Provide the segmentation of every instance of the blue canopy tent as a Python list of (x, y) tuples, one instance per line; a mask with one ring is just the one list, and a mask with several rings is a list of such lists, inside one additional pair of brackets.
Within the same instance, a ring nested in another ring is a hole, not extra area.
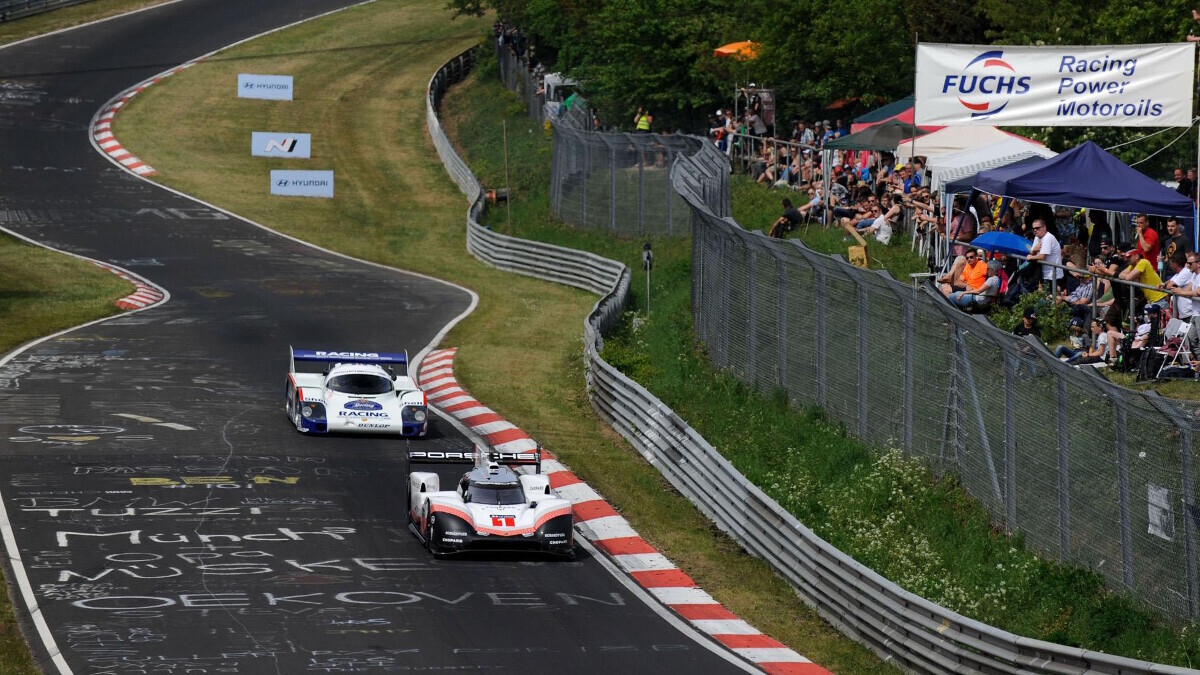
[(1144, 213), (1150, 215), (1179, 217), (1182, 222), (1192, 222), (1195, 205), (1189, 198), (1165, 186), (1127, 165), (1090, 140), (1081, 145), (1044, 161), (1032, 164), (1011, 166), (981, 172), (976, 175), (973, 188), (992, 195), (1078, 208), (1083, 207), (1122, 213)]
[[(979, 174), (977, 173), (944, 184), (943, 188), (943, 192), (947, 194), (969, 194), (974, 188), (974, 181)], [(1045, 158), (1038, 156), (1033, 156), (1020, 159), (1016, 161), (993, 170), (1012, 168), (1034, 164), (1046, 161)]]

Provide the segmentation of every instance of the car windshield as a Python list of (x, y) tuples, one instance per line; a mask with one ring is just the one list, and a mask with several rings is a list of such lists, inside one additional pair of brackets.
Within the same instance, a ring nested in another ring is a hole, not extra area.
[(469, 491), (471, 503), (489, 505), (515, 505), (524, 503), (524, 495), (519, 485), (503, 486), (477, 485), (472, 485)]
[(346, 374), (334, 376), (328, 380), (327, 388), (335, 392), (356, 395), (374, 395), (392, 392), (392, 382), (388, 379), (378, 375), (358, 373), (356, 374)]

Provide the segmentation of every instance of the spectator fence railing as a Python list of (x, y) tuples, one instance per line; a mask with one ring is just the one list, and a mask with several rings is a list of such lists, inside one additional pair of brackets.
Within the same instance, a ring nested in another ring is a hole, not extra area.
[[(1003, 386), (1008, 407), (981, 414), (976, 383), (991, 375), (1010, 384), (1028, 380), (1045, 389), (1049, 370), (1063, 366), (1034, 341), (1013, 340), (980, 318), (960, 314), (932, 293), (854, 268), (841, 260), (742, 230), (720, 210), (728, 206), (728, 192), (710, 208), (702, 200), (729, 170), (724, 156), (705, 143), (697, 156), (679, 159), (672, 178), (691, 204), (697, 227), (693, 245), (731, 254), (748, 242), (766, 245), (753, 268), (805, 283), (801, 292), (766, 297), (769, 286), (724, 283), (714, 275), (727, 264), (710, 254), (694, 260), (708, 269), (693, 276), (693, 306), (724, 297), (725, 330), (763, 336), (760, 354), (776, 348), (791, 354), (808, 353), (790, 372), (786, 358), (776, 364), (789, 380), (807, 378), (826, 400), (846, 399), (847, 388), (832, 381), (830, 370), (843, 364), (811, 357), (845, 342), (850, 351), (865, 344), (888, 359), (892, 373), (900, 373), (907, 393), (858, 391), (868, 413), (874, 400), (891, 395), (890, 407), (913, 421), (896, 441), (909, 448), (927, 439), (926, 421), (944, 436), (934, 466), (974, 463), (982, 467), (982, 478), (972, 478), (1004, 511), (1008, 523), (1062, 499), (1042, 482), (1023, 484), (1035, 472), (1017, 465), (1018, 416), (1040, 413), (1045, 393), (1024, 394), (1014, 386)], [(614, 314), (593, 312), (585, 323), (586, 372), (592, 405), (694, 504), (749, 551), (771, 563), (824, 618), (889, 661), (916, 673), (1194, 673), (1198, 672), (1024, 638), (983, 624), (901, 589), (822, 540), (744, 478), (720, 454), (662, 402), (601, 359), (597, 335), (609, 329), (596, 319)], [(1192, 424), (1177, 408), (1152, 395), (1133, 395), (1086, 370), (1072, 372), (1071, 383), (1049, 384), (1054, 407), (1080, 410), (1076, 388), (1098, 389), (1110, 416), (1097, 416), (1098, 424), (1112, 423), (1117, 439), (1094, 451), (1113, 463), (1133, 450), (1124, 443), (1127, 437), (1165, 431), (1160, 419), (1143, 424), (1153, 411), (1173, 421), (1179, 437), (1162, 434), (1174, 443), (1187, 476), (1192, 472)], [(829, 304), (822, 291), (844, 289), (849, 274), (867, 296), (880, 292), (887, 303), (858, 314), (857, 342), (830, 335), (824, 326), (839, 327), (834, 317), (814, 309)], [(472, 228), (480, 189), (443, 134), (436, 117), (434, 87), (444, 87), (457, 78), (438, 76), (459, 66), (453, 60), (431, 81), (429, 129), (448, 170), (473, 202), (467, 228)], [(957, 360), (952, 369), (942, 364), (941, 390), (948, 392), (947, 402), (915, 396), (918, 352), (914, 337), (937, 336), (941, 353)], [(806, 332), (796, 342), (773, 336), (746, 321), (748, 311), (728, 312), (735, 291), (748, 308), (771, 305), (786, 319), (788, 308), (805, 308)], [(1071, 483), (1070, 462), (1080, 460), (1079, 451), (1063, 438), (1065, 414), (1054, 414), (1054, 449), (1043, 461), (1050, 485)], [(866, 339), (867, 322), (882, 314), (901, 317), (899, 330), (888, 330), (878, 343)], [(1116, 486), (1100, 486), (1109, 491), (1128, 494), (1151, 471), (1144, 466), (1118, 473)], [(982, 429), (994, 432), (999, 416), (1006, 423), (993, 448), (982, 453), (968, 437)], [(1109, 509), (1123, 539), (1134, 540), (1133, 513), (1114, 504)], [(1175, 539), (1194, 558), (1195, 527), (1189, 513)], [(1193, 480), (1181, 480), (1182, 503), (1193, 504)], [(969, 367), (977, 352), (990, 358), (986, 373)], [(1045, 543), (1072, 546), (1069, 530)], [(896, 331), (904, 335), (899, 359), (886, 350), (897, 345)], [(710, 342), (711, 348), (731, 349), (731, 340)], [(890, 414), (876, 426), (885, 431), (897, 416)], [(939, 410), (954, 422), (953, 428), (942, 422)], [(1133, 562), (1117, 554), (1127, 571)], [(859, 432), (871, 425), (862, 418)]]

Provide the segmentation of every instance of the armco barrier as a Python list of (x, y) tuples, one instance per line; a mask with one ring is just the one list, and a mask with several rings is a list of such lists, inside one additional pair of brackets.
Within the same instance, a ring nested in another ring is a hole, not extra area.
[(823, 541), (746, 479), (684, 421), (641, 386), (621, 374), (599, 357), (600, 335), (615, 324), (629, 297), (629, 270), (624, 265), (586, 253), (499, 235), (479, 226), (476, 219), (483, 207), (481, 186), (446, 138), (435, 112), (445, 88), (464, 77), (474, 61), (469, 52), (450, 60), (430, 81), (427, 115), (430, 135), (450, 175), (472, 201), (468, 216), (468, 250), (495, 267), (605, 293), (584, 324), (589, 395), (595, 409), (682, 493), (723, 530), (753, 554), (767, 560), (826, 620), (888, 661), (917, 673), (1196, 673), (1200, 671), (1145, 662), (1021, 637), (970, 619), (907, 592)]
[(93, 1), (91, 0), (0, 0), (0, 23), (11, 20), (68, 6)]

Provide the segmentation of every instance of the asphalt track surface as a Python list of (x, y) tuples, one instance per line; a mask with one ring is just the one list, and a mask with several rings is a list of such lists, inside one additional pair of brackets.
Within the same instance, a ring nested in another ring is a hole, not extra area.
[[(353, 3), (335, 0), (187, 0), (0, 50), (0, 226), (35, 241), (128, 268), (170, 291), (169, 303), (63, 334), (18, 354), (0, 369), (0, 495), (6, 515), (7, 568), (17, 613), (44, 671), (90, 674), (489, 672), (582, 673), (741, 672), (745, 667), (669, 620), (584, 549), (573, 563), (522, 557), (484, 557), (433, 561), (405, 529), (405, 440), (301, 436), (282, 413), (288, 347), (418, 352), (471, 304), (470, 294), (453, 286), (319, 252), (129, 175), (93, 149), (86, 129), (101, 104), (131, 85), (221, 46)], [(458, 449), (468, 441), (439, 419), (424, 446)]]

